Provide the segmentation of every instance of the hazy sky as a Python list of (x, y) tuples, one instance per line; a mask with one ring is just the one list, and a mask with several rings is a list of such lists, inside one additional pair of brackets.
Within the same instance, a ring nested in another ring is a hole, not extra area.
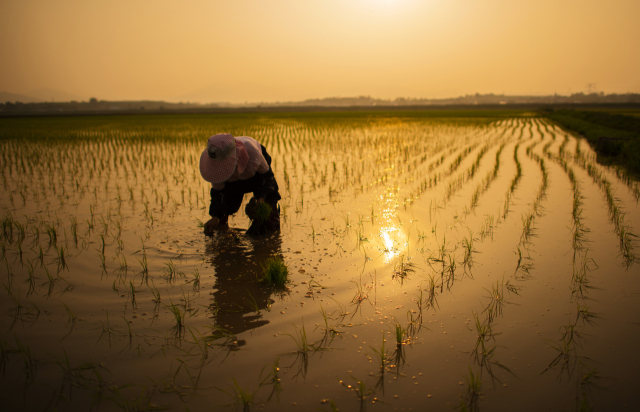
[(449, 97), (474, 93), (544, 94), (586, 91), (589, 83), (605, 93), (640, 92), (640, 0), (180, 0), (0, 0), (0, 91), (27, 94), (49, 89), (70, 93), (82, 99), (93, 97), (106, 100), (159, 99), (172, 101), (231, 102), (286, 101), (320, 97), (368, 95), (380, 98), (413, 97)]

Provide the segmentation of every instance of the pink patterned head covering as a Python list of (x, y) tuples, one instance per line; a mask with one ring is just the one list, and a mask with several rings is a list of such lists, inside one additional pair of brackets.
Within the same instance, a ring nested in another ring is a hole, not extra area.
[(239, 140), (235, 139), (231, 134), (217, 134), (208, 138), (207, 146), (200, 157), (200, 171), (203, 178), (208, 181), (215, 184), (224, 182), (230, 178), (234, 173), (237, 167), (238, 173), (242, 173), (246, 168), (249, 158), (243, 143)]

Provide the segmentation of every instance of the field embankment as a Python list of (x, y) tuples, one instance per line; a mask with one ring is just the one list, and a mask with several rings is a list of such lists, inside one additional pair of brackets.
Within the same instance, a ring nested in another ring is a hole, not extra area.
[(640, 118), (623, 114), (617, 114), (600, 111), (560, 110), (554, 110), (547, 116), (564, 128), (578, 133), (584, 136), (598, 155), (598, 162), (621, 166), (636, 176), (640, 175)]

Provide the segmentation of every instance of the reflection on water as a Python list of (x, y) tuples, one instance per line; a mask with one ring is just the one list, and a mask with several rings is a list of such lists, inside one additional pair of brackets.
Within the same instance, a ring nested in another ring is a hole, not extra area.
[(281, 234), (277, 232), (261, 238), (254, 238), (246, 236), (243, 230), (230, 230), (223, 232), (218, 232), (207, 243), (205, 247), (205, 257), (208, 257), (215, 270), (216, 282), (213, 293), (213, 299), (214, 315), (217, 325), (226, 329), (234, 334), (257, 328), (269, 322), (262, 317), (262, 312), (270, 310), (271, 304), (275, 301), (271, 300), (272, 290), (268, 285), (262, 283), (258, 280), (262, 270), (260, 265), (270, 256), (282, 253), (281, 248), (282, 241)]
[(398, 219), (398, 205), (396, 191), (397, 193), (398, 187), (390, 189), (384, 196), (380, 196), (382, 221), (386, 222), (380, 226), (379, 235), (383, 243), (383, 247), (384, 263), (389, 263), (401, 254), (403, 249), (407, 249), (402, 240), (403, 231), (401, 230), (402, 224)]
[(383, 251), (385, 259), (384, 258), (385, 263), (389, 263), (393, 258), (397, 256), (400, 252), (396, 246), (396, 241), (392, 237), (393, 233), (398, 231), (398, 229), (394, 227), (384, 227), (380, 229), (380, 235), (383, 241), (384, 247)]

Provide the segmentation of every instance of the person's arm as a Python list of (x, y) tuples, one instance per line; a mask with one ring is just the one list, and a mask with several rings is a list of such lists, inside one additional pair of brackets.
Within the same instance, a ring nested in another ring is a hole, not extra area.
[[(259, 173), (260, 172), (256, 173), (256, 177), (259, 182), (259, 188), (255, 190), (253, 194), (255, 198), (259, 200), (262, 199), (265, 201), (269, 201), (274, 194), (278, 193), (278, 187), (273, 173), (270, 168), (269, 171), (263, 174)], [(279, 198), (274, 200), (279, 200)]]
[(256, 178), (259, 179), (258, 189), (253, 192), (254, 196), (260, 204), (260, 199), (267, 202), (280, 200), (280, 197), (278, 193), (278, 186), (273, 172), (271, 166), (271, 157), (267, 152), (265, 147), (261, 145), (262, 156), (265, 158), (267, 167), (259, 167), (256, 174)]
[(217, 217), (218, 219), (222, 219), (226, 212), (225, 193), (225, 189), (218, 190), (213, 187), (210, 192), (211, 197), (211, 201), (209, 211), (209, 215), (213, 217)]
[(209, 211), (209, 215), (213, 217), (204, 224), (204, 231), (205, 235), (210, 236), (214, 233), (213, 232), (218, 225), (220, 220), (223, 218), (226, 210), (226, 206), (224, 200), (224, 189), (219, 190), (212, 188), (210, 192), (211, 197), (211, 201)]

